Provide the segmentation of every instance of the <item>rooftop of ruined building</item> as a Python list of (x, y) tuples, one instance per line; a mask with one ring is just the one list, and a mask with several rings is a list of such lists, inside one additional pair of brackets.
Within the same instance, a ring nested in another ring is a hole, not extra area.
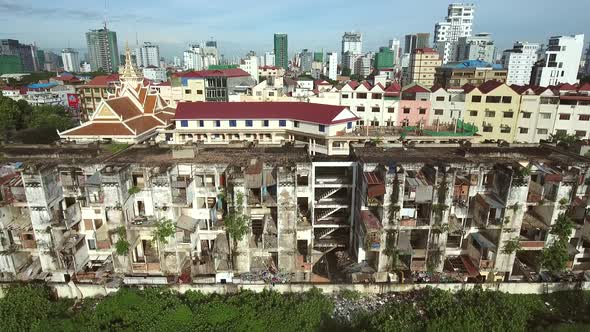
[(394, 147), (390, 148), (378, 147), (355, 147), (353, 153), (361, 161), (368, 163), (376, 163), (387, 165), (401, 163), (434, 164), (474, 164), (497, 163), (530, 162), (547, 163), (565, 166), (573, 166), (585, 164), (590, 164), (590, 159), (549, 145), (516, 145), (501, 147), (494, 145), (474, 144), (469, 147), (465, 147), (446, 145), (428, 145), (412, 147)]

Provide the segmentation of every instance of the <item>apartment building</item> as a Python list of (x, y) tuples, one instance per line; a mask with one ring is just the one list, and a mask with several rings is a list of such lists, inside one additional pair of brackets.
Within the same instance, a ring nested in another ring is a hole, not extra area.
[(507, 70), (498, 65), (478, 60), (468, 60), (468, 61), (449, 63), (437, 68), (436, 69), (434, 83), (445, 88), (456, 88), (461, 87), (466, 84), (475, 85), (480, 85), (490, 80), (494, 80), (506, 82), (507, 78)]
[(419, 84), (415, 83), (403, 88), (401, 93), (401, 97), (397, 121), (398, 125), (405, 126), (413, 126), (422, 127), (428, 124), (431, 111), (431, 107), (430, 90)]
[(183, 86), (183, 100), (188, 101), (228, 101), (230, 95), (241, 93), (256, 85), (256, 80), (250, 76), (250, 74), (239, 68), (231, 68), (227, 69), (218, 69), (195, 71), (180, 73), (173, 75), (172, 82), (173, 87)]
[(114, 92), (116, 84), (120, 83), (119, 78), (119, 74), (112, 74), (110, 75), (100, 75), (95, 77), (86, 84), (76, 87), (76, 90), (79, 96), (81, 105), (80, 108), (81, 113), (88, 116), (92, 114), (102, 99), (106, 98)]
[(480, 129), (478, 133), (485, 139), (494, 140), (503, 140), (508, 142), (512, 142), (514, 138), (520, 106), (520, 95), (513, 89), (504, 83), (497, 81), (489, 81), (477, 87), (465, 87), (466, 96), (464, 121), (473, 125)]
[(459, 120), (462, 120), (465, 112), (465, 94), (463, 88), (453, 89), (445, 89), (436, 85), (431, 88), (431, 111), (429, 119), (429, 124), (450, 124), (455, 123)]
[[(413, 272), (430, 271), (449, 282), (526, 280), (540, 282), (544, 269), (540, 262), (542, 249), (554, 241), (548, 230), (565, 213), (577, 224), (569, 238), (568, 267), (574, 272), (583, 272), (588, 266), (585, 205), (588, 199), (589, 159), (549, 146), (517, 146), (475, 145), (468, 147), (438, 145), (355, 147), (349, 157), (311, 156), (303, 148), (283, 146), (259, 148), (138, 144), (114, 154), (97, 144), (64, 144), (60, 146), (3, 146), (2, 209), (0, 232), (2, 248), (11, 247), (0, 261), (3, 280), (39, 280), (104, 284), (107, 280), (120, 279), (124, 284), (209, 283), (318, 282), (386, 282), (390, 272), (411, 280)], [(226, 221), (237, 216), (248, 216), (246, 233), (241, 237), (228, 234)], [(522, 250), (510, 252), (504, 250), (511, 241), (517, 241)]]
[(533, 67), (530, 84), (543, 86), (558, 85), (563, 83), (576, 84), (584, 45), (584, 33), (570, 36), (554, 36), (549, 39), (547, 47), (540, 59)]
[(407, 78), (404, 84), (417, 83), (427, 86), (434, 86), (436, 69), (441, 66), (442, 62), (440, 59), (439, 54), (434, 49), (426, 48), (421, 49), (415, 49), (412, 53), (411, 52)]

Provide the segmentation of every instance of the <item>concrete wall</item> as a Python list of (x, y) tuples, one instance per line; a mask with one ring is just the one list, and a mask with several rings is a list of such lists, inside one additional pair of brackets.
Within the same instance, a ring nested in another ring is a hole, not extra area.
[[(314, 284), (277, 284), (273, 286), (269, 284), (209, 284), (175, 285), (167, 287), (182, 294), (190, 290), (199, 291), (205, 294), (217, 293), (222, 294), (234, 293), (241, 290), (260, 292), (264, 290), (273, 290), (280, 293), (305, 292), (315, 288), (319, 289), (325, 294), (337, 293), (346, 290), (356, 291), (366, 294), (379, 294), (391, 292), (405, 292), (423, 289), (427, 287), (431, 287), (454, 292), (461, 290), (468, 290), (480, 287), (485, 290), (498, 291), (513, 294), (539, 294), (570, 290), (590, 290), (590, 282), (582, 282), (580, 283), (489, 283), (481, 284), (467, 283), (461, 284), (457, 283), (439, 284)], [(77, 284), (71, 283), (54, 283), (48, 284), (60, 298), (89, 298), (107, 295), (116, 292), (119, 288), (110, 288), (103, 285)], [(11, 284), (1, 284), (0, 289), (0, 296), (4, 296), (3, 288), (7, 287)], [(136, 287), (142, 288), (146, 286), (154, 286), (147, 284), (137, 284)]]

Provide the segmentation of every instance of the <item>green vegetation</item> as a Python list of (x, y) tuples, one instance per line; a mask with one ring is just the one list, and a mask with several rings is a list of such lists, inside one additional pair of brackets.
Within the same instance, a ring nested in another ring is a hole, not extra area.
[(115, 244), (116, 251), (117, 255), (122, 256), (128, 255), (130, 244), (127, 239), (126, 227), (122, 226), (118, 228), (117, 229), (117, 233), (119, 237), (117, 242)]
[(156, 228), (153, 232), (153, 241), (158, 242), (164, 244), (168, 244), (168, 238), (175, 234), (175, 226), (171, 219), (163, 219), (156, 221)]
[(32, 106), (24, 100), (15, 101), (7, 97), (0, 96), (0, 135), (2, 138), (27, 144), (45, 144), (53, 142), (59, 138), (57, 130), (61, 131), (70, 128), (74, 125), (70, 114), (66, 112), (63, 106), (50, 105), (36, 106)]
[[(165, 287), (138, 289), (125, 287), (116, 293), (103, 298), (88, 299), (75, 303), (65, 299), (53, 300), (48, 289), (42, 286), (11, 286), (6, 291), (5, 297), (0, 299), (0, 317), (3, 331), (223, 331), (331, 331), (335, 330), (356, 331), (498, 331), (561, 330), (565, 328), (589, 326), (590, 320), (590, 292), (570, 291), (539, 295), (515, 295), (478, 289), (454, 293), (433, 289), (401, 294), (397, 299), (370, 311), (361, 310), (353, 314), (350, 322), (336, 322), (331, 317), (334, 307), (332, 299), (315, 289), (306, 293), (282, 294), (267, 291), (260, 293), (245, 291), (226, 295), (216, 294), (206, 295), (194, 291), (178, 294)], [(343, 291), (340, 296), (350, 302), (365, 301), (359, 292)]]
[(244, 197), (243, 193), (239, 192), (236, 195), (236, 199), (235, 203), (230, 207), (228, 215), (224, 219), (224, 223), (228, 234), (234, 242), (234, 248), (235, 246), (235, 242), (240, 241), (247, 233), (249, 229), (249, 225), (250, 221), (248, 215), (244, 214), (243, 211)]
[(111, 143), (102, 146), (104, 149), (112, 153), (116, 153), (121, 151), (125, 149), (129, 146), (129, 144), (121, 143)]
[(132, 187), (128, 189), (128, 193), (129, 195), (133, 195), (138, 193), (142, 191), (141, 190), (139, 187), (135, 186)]
[(574, 225), (573, 221), (564, 213), (560, 213), (554, 225), (551, 226), (550, 234), (554, 235), (555, 239), (552, 244), (542, 250), (542, 266), (548, 270), (554, 272), (564, 271), (570, 258), (568, 253), (569, 237), (573, 229)]

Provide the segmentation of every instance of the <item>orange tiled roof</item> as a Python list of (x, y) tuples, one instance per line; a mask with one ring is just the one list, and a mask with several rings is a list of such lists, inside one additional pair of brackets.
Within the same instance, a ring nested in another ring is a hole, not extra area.
[(133, 103), (131, 99), (126, 97), (118, 97), (120, 98), (108, 99), (104, 101), (112, 108), (114, 112), (121, 116), (124, 121), (131, 118), (142, 114), (141, 110), (137, 107), (135, 103)]
[(135, 135), (126, 127), (121, 123), (114, 123), (112, 122), (108, 123), (94, 122), (87, 125), (83, 125), (67, 133), (68, 136), (126, 136)]

